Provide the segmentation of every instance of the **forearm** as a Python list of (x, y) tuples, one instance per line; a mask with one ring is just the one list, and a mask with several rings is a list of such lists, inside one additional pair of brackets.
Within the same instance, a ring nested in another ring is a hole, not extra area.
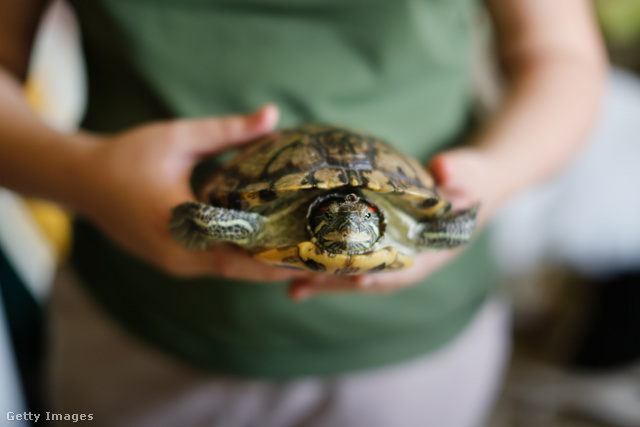
[(20, 83), (13, 75), (0, 68), (0, 186), (28, 195), (42, 197), (76, 207), (78, 190), (84, 180), (83, 167), (87, 161), (89, 151), (94, 144), (89, 136), (78, 134), (71, 135), (63, 134), (49, 127), (30, 110), (25, 101)]
[(606, 57), (592, 11), (591, 3), (587, 0), (486, 0), (495, 26), (497, 52), (507, 84), (506, 96), (502, 108), (493, 120), (475, 140), (475, 145), (484, 165), (482, 177), (467, 177), (472, 194), (477, 194), (489, 212), (521, 190), (549, 177), (569, 161), (585, 140), (595, 120), (603, 90), (606, 70)]
[(512, 72), (506, 99), (503, 108), (485, 130), (476, 139), (476, 145), (492, 166), (485, 185), (500, 189), (494, 193), (495, 203), (499, 204), (521, 190), (549, 177), (567, 163), (582, 145), (595, 119), (603, 89), (604, 59), (551, 56), (547, 58), (539, 58)]

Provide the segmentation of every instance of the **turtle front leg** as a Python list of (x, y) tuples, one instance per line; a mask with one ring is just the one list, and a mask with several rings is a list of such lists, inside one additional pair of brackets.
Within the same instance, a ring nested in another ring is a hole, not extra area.
[(442, 249), (453, 248), (469, 242), (475, 229), (477, 213), (479, 209), (479, 205), (477, 204), (470, 208), (462, 211), (450, 212), (439, 218), (423, 222), (420, 226), (419, 233), (417, 239), (417, 247), (420, 249)]
[(255, 213), (217, 207), (199, 202), (186, 202), (179, 205), (172, 210), (173, 217), (168, 227), (174, 234), (174, 239), (178, 242), (183, 244), (190, 250), (194, 248), (204, 249), (211, 244), (221, 242), (228, 242), (247, 247), (255, 238), (260, 230), (261, 222), (261, 216)]

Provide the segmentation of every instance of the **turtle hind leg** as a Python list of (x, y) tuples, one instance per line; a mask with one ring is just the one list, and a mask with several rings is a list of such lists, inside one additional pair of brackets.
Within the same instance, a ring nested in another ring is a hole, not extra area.
[(260, 215), (255, 213), (217, 207), (198, 202), (185, 202), (172, 209), (173, 216), (168, 227), (174, 234), (174, 239), (185, 246), (190, 250), (195, 248), (204, 249), (211, 244), (222, 242), (228, 242), (243, 246), (249, 245), (256, 237), (260, 228)]
[(425, 221), (421, 224), (419, 234), (417, 240), (417, 247), (420, 249), (444, 249), (457, 247), (470, 241), (476, 224), (476, 218), (479, 207), (479, 203), (470, 208), (462, 211), (447, 212), (443, 217)]

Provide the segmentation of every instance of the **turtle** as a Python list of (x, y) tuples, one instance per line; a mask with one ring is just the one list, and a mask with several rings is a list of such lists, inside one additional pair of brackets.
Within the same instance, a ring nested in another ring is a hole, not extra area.
[(414, 256), (419, 252), (459, 247), (471, 239), (475, 226), (478, 204), (464, 210), (452, 211), (450, 202), (439, 195), (433, 177), (412, 158), (401, 153), (381, 139), (345, 128), (318, 124), (308, 124), (299, 127), (274, 132), (257, 140), (210, 175), (196, 192), (197, 200), (183, 203), (174, 208), (169, 226), (176, 240), (189, 248), (206, 248), (211, 244), (227, 242), (243, 247), (254, 257), (273, 265), (330, 274), (354, 275), (402, 269), (412, 265)]

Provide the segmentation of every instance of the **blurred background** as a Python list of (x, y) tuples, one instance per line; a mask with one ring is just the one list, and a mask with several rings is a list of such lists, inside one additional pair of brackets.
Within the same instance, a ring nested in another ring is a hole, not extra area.
[[(607, 93), (598, 123), (582, 152), (561, 174), (513, 200), (496, 219), (494, 249), (501, 267), (503, 288), (512, 301), (514, 346), (511, 363), (489, 427), (557, 427), (640, 426), (640, 0), (594, 0), (594, 5), (612, 62)], [(0, 187), (0, 412), (41, 412), (38, 389), (44, 332), (42, 311), (55, 270), (67, 254), (71, 230), (69, 213), (44, 201), (25, 199)], [(74, 130), (82, 114), (85, 96), (83, 69), (74, 17), (62, 1), (55, 1), (41, 26), (25, 91), (33, 108), (54, 127), (66, 131)], [(490, 92), (490, 81), (480, 77), (479, 92)]]

